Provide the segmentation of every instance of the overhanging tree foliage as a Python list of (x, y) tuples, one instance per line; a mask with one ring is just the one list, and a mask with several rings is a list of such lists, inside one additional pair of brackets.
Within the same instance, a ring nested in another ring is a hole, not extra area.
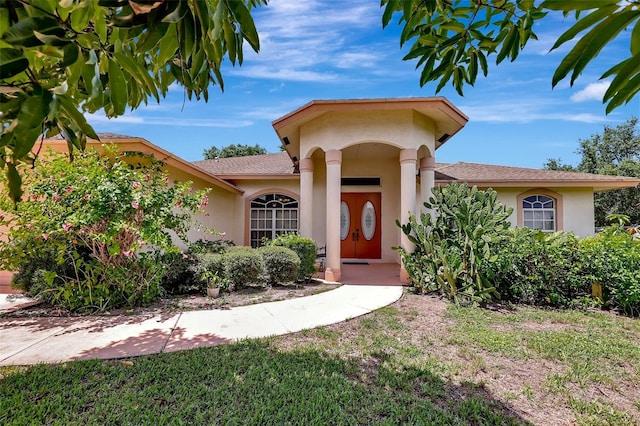
[(257, 144), (253, 146), (241, 144), (232, 144), (222, 148), (212, 147), (204, 151), (204, 158), (207, 160), (218, 158), (238, 157), (243, 156), (262, 155), (267, 153), (266, 148), (262, 147)]
[(553, 88), (570, 74), (571, 86), (588, 64), (601, 52), (602, 48), (612, 41), (624, 30), (631, 27), (630, 57), (606, 71), (601, 78), (613, 77), (611, 84), (604, 96), (607, 113), (619, 106), (630, 101), (640, 90), (640, 0), (547, 0), (540, 2), (526, 0), (381, 0), (384, 8), (383, 27), (387, 27), (393, 16), (399, 14), (399, 22), (403, 27), (400, 41), (402, 45), (410, 41), (414, 42), (404, 60), (417, 59), (417, 67), (422, 69), (420, 80), (422, 86), (431, 81), (438, 81), (437, 93), (450, 81), (461, 96), (465, 84), (474, 85), (479, 70), (487, 77), (489, 67), (488, 58), (495, 54), (496, 65), (507, 59), (514, 61), (528, 42), (536, 37), (534, 30), (535, 23), (546, 17), (549, 11), (562, 11), (565, 16), (575, 14), (576, 23), (558, 38), (552, 50), (577, 38), (577, 43), (562, 60), (551, 79)]
[[(601, 174), (640, 177), (640, 129), (638, 125), (638, 119), (634, 117), (615, 127), (605, 126), (602, 134), (596, 134), (579, 142), (577, 153), (581, 155), (581, 162), (575, 167), (563, 163), (558, 159), (549, 159), (544, 167), (551, 170), (565, 170)], [(640, 223), (640, 188), (627, 188), (595, 194), (595, 218), (597, 226), (604, 226), (608, 224), (606, 219), (609, 214), (623, 214), (629, 216), (631, 223), (636, 224)]]
[(184, 87), (186, 97), (208, 100), (208, 88), (212, 84), (224, 87), (220, 69), (224, 58), (241, 65), (243, 58), (243, 42), (247, 41), (254, 52), (259, 50), (258, 35), (250, 12), (253, 7), (266, 4), (267, 0), (171, 0), (0, 0), (0, 166), (6, 169), (9, 194), (13, 200), (19, 200), (22, 194), (21, 179), (17, 169), (20, 162), (33, 162), (32, 150), (39, 137), (62, 134), (71, 149), (84, 149), (87, 136), (97, 139), (97, 135), (82, 114), (103, 110), (108, 117), (116, 117), (125, 113), (127, 107), (134, 109), (151, 98), (157, 102), (166, 95), (170, 85), (177, 83)]

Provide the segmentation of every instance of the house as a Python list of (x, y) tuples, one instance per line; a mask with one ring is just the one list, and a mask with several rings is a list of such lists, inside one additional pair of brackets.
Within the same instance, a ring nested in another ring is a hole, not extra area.
[[(444, 164), (435, 162), (436, 150), (464, 127), (468, 118), (444, 97), (334, 100), (313, 101), (272, 122), (284, 148), (283, 153), (187, 162), (143, 139), (114, 135), (101, 135), (101, 143), (117, 143), (123, 151), (139, 151), (152, 154), (164, 161), (171, 176), (177, 180), (192, 180), (196, 188), (212, 187), (208, 215), (198, 218), (202, 223), (224, 233), (237, 244), (257, 246), (263, 238), (274, 238), (278, 233), (296, 231), (315, 240), (319, 246), (326, 246), (326, 279), (340, 281), (342, 260), (397, 263), (402, 280), (408, 279), (392, 246), (410, 247), (410, 243), (395, 223), (396, 219), (406, 223), (410, 213), (421, 211), (434, 186), (457, 182), (495, 189), (502, 203), (515, 208), (510, 221), (515, 226), (526, 226), (547, 231), (566, 230), (584, 236), (594, 234), (594, 213), (593, 196), (594, 192), (638, 186), (640, 179), (634, 178), (467, 163)], [(51, 140), (46, 144), (63, 150), (66, 142)], [(100, 142), (90, 140), (89, 145), (99, 146)], [(194, 231), (190, 237), (196, 239), (200, 236)]]

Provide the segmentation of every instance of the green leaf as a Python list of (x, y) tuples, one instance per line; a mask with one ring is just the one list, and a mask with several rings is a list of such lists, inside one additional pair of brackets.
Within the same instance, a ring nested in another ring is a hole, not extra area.
[(158, 103), (160, 100), (156, 86), (145, 67), (134, 62), (131, 57), (121, 53), (115, 53), (114, 56), (116, 60), (122, 67), (122, 68), (134, 78), (138, 84), (145, 88), (147, 93), (152, 94)]
[(15, 203), (19, 202), (23, 193), (22, 188), (22, 179), (15, 166), (13, 163), (6, 163), (7, 171), (7, 182), (9, 191), (9, 195), (12, 201)]
[(607, 6), (617, 4), (617, 0), (546, 0), (541, 3), (542, 9), (558, 10), (567, 12), (575, 10), (587, 10), (596, 9)]
[(71, 65), (76, 63), (79, 56), (79, 49), (77, 45), (72, 43), (68, 43), (70, 44), (65, 45), (63, 49), (63, 61), (59, 62), (61, 67), (67, 67)]
[(632, 55), (636, 55), (640, 53), (640, 21), (635, 25), (633, 30), (631, 36), (630, 48)]
[(0, 48), (0, 78), (5, 79), (21, 73), (28, 68), (29, 64), (28, 60), (24, 56), (20, 49), (6, 48)]
[(258, 34), (251, 16), (243, 1), (239, 1), (227, 0), (235, 19), (240, 25), (241, 33), (243, 38), (248, 41), (250, 45), (255, 52), (258, 52), (260, 48)]
[(640, 54), (637, 54), (615, 66), (603, 74), (601, 78), (605, 78), (610, 75), (615, 74), (617, 75), (612, 81), (608, 89), (605, 93), (603, 99), (605, 102), (611, 98), (613, 94), (619, 91), (630, 82), (632, 76), (640, 72)]
[(552, 82), (552, 86), (555, 87), (557, 83), (566, 77), (572, 69), (571, 85), (586, 66), (601, 50), (610, 41), (631, 22), (640, 16), (640, 11), (628, 10), (611, 15), (582, 37), (570, 52), (563, 59), (553, 75)]
[(608, 16), (616, 10), (618, 6), (614, 5), (608, 7), (604, 7), (589, 14), (575, 24), (559, 37), (553, 46), (550, 50), (554, 50), (566, 42), (576, 37), (576, 35)]
[(34, 35), (45, 45), (58, 46), (64, 46), (72, 41), (64, 37), (61, 37), (54, 35), (45, 34), (38, 31), (33, 31)]
[(613, 95), (606, 108), (606, 113), (608, 114), (616, 108), (624, 103), (628, 103), (634, 96), (640, 92), (640, 73), (634, 77), (620, 90), (614, 95)]
[(99, 140), (99, 138), (93, 129), (86, 121), (82, 113), (78, 111), (72, 101), (66, 95), (62, 95), (58, 97), (60, 101), (60, 107), (65, 113), (78, 127), (85, 135), (94, 139)]
[(128, 93), (126, 80), (119, 64), (111, 58), (109, 58), (109, 87), (110, 99), (114, 109), (114, 114), (117, 116), (124, 114), (127, 105), (128, 97)]
[(44, 44), (36, 35), (35, 32), (48, 35), (54, 35), (60, 37), (64, 37), (65, 31), (54, 18), (46, 16), (39, 16), (22, 19), (12, 26), (2, 35), (2, 39), (9, 44), (16, 46), (31, 47), (38, 46)]
[(400, 9), (399, 5), (400, 5), (401, 0), (388, 0), (384, 10), (382, 20), (382, 25), (384, 29), (387, 26), (390, 21), (392, 17), (394, 12)]

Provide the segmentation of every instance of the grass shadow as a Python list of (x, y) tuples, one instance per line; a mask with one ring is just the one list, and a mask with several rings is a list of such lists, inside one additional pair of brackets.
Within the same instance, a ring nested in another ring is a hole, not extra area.
[(135, 424), (178, 422), (201, 424), (419, 424), (441, 425), (460, 424), (478, 425), (531, 424), (522, 418), (507, 404), (496, 399), (483, 388), (470, 384), (456, 384), (443, 379), (428, 367), (392, 368), (379, 360), (368, 358), (346, 360), (315, 350), (281, 351), (264, 340), (247, 340), (236, 344), (135, 358), (129, 366), (116, 361), (83, 361), (50, 366), (40, 365), (10, 374), (0, 381), (0, 423), (23, 424), (43, 423), (54, 424), (104, 423)]

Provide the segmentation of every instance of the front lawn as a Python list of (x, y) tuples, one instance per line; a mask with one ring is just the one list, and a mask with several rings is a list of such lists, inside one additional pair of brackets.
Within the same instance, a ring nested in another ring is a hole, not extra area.
[(294, 334), (198, 350), (136, 358), (128, 361), (81, 361), (52, 366), (10, 367), (0, 370), (0, 424), (429, 424), (531, 424), (632, 425), (640, 423), (640, 321), (603, 313), (560, 312), (528, 308), (488, 310), (454, 307), (440, 300), (407, 294), (398, 303), (351, 321)]

